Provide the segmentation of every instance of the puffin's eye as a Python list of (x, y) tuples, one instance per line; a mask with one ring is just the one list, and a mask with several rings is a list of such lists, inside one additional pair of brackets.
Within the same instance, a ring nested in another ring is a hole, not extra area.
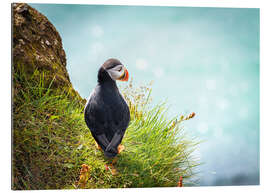
[(118, 69), (119, 73), (122, 69), (122, 67), (121, 67)]

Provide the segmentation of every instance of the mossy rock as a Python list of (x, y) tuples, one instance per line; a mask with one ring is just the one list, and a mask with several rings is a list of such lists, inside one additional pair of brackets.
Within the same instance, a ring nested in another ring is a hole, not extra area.
[[(46, 85), (51, 84), (51, 88), (54, 88), (64, 90), (73, 97), (78, 98), (83, 101), (77, 91), (72, 86), (66, 67), (66, 57), (61, 38), (55, 27), (51, 24), (47, 18), (29, 5), (24, 3), (14, 3), (12, 6), (12, 11), (13, 17), (12, 17), (13, 53), (13, 69), (15, 72), (22, 71), (27, 74), (28, 77), (32, 77), (34, 73), (43, 73)], [(16, 83), (14, 85), (14, 90), (18, 89)]]

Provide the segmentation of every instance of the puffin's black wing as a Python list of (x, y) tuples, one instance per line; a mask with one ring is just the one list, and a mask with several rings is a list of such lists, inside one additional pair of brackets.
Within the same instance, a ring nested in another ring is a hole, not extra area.
[(97, 143), (100, 145), (104, 152), (107, 157), (113, 157), (117, 155), (117, 147), (121, 142), (129, 122), (130, 118), (129, 109), (126, 103), (120, 94), (118, 90), (113, 91), (100, 88), (102, 87), (97, 86), (94, 91), (91, 95), (85, 109), (85, 121)]
[[(113, 97), (108, 100), (110, 114), (110, 118), (108, 122), (111, 125), (109, 129), (111, 133), (108, 136), (110, 142), (106, 149), (105, 154), (106, 156), (106, 152), (116, 151), (117, 153), (117, 148), (121, 142), (129, 123), (130, 119), (130, 114), (128, 106), (123, 98), (117, 89), (117, 100)], [(113, 100), (115, 101), (110, 101)]]
[(84, 111), (85, 117), (85, 121), (91, 132), (94, 138), (101, 147), (104, 151), (105, 150), (109, 143), (109, 142), (105, 134), (106, 132), (105, 133), (106, 112), (104, 108), (104, 103), (103, 105), (102, 101), (97, 100), (98, 98), (96, 95), (95, 89), (91, 95), (85, 108), (85, 113)]

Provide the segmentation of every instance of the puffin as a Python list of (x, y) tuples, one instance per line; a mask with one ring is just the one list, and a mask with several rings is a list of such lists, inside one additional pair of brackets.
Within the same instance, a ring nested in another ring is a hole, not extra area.
[(123, 138), (130, 121), (130, 113), (129, 108), (125, 100), (122, 96), (117, 86), (116, 81), (128, 81), (129, 77), (128, 71), (120, 61), (114, 58), (110, 58), (104, 62), (101, 66), (98, 71), (97, 82), (96, 86), (91, 93), (88, 99), (84, 109), (84, 116), (86, 124), (90, 130), (92, 135), (96, 142), (99, 148), (104, 152), (105, 157), (110, 158), (114, 158), (125, 148), (121, 143)]

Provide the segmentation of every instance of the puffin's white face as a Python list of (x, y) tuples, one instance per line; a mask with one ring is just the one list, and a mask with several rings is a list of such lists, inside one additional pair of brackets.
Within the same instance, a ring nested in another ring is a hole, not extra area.
[(116, 80), (127, 81), (128, 81), (129, 75), (127, 69), (122, 65), (118, 65), (110, 69), (108, 69), (106, 70), (112, 79), (116, 81)]

